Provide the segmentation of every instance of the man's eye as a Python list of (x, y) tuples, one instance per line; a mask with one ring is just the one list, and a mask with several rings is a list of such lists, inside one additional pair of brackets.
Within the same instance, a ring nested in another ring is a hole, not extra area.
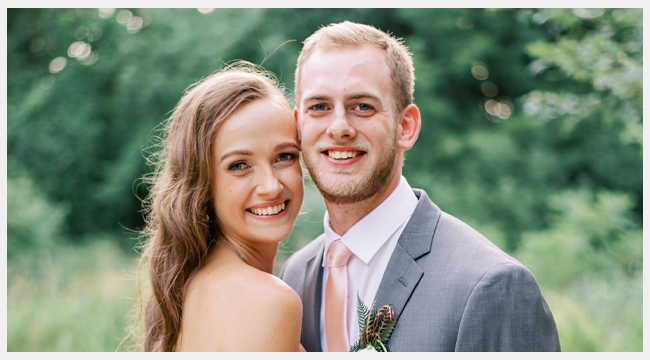
[(372, 107), (370, 105), (366, 104), (360, 104), (356, 106), (358, 107), (357, 108), (362, 111), (367, 111), (372, 110)]
[(326, 110), (326, 106), (323, 104), (318, 104), (311, 106), (310, 109), (318, 111), (324, 111)]
[(248, 167), (248, 165), (243, 161), (238, 161), (234, 163), (230, 165), (229, 164), (228, 170), (231, 171), (236, 171), (234, 172), (246, 170)]

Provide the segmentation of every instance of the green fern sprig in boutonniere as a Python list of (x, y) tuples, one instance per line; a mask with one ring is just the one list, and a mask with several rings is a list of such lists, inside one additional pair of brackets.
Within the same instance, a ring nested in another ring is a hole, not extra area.
[[(396, 324), (394, 317), (394, 312), (391, 306), (387, 305), (382, 306), (379, 310), (375, 312), (368, 308), (361, 300), (357, 293), (357, 312), (360, 330), (359, 339), (355, 344), (350, 347), (350, 352), (366, 351), (391, 352), (387, 344), (391, 334)], [(375, 307), (374, 301), (371, 308)]]

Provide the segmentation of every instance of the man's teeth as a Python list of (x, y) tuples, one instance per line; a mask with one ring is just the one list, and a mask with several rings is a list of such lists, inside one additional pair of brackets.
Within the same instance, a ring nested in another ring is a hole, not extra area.
[(251, 212), (256, 215), (274, 215), (284, 210), (285, 208), (285, 204), (284, 202), (282, 203), (271, 207), (259, 208), (251, 208), (250, 211)]
[(359, 152), (357, 151), (329, 151), (328, 154), (331, 157), (335, 159), (343, 159), (352, 158), (358, 156)]

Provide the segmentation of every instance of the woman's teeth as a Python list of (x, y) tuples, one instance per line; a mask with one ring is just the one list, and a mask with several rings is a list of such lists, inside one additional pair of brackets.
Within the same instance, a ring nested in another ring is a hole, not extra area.
[(285, 202), (282, 203), (271, 207), (255, 208), (250, 208), (250, 212), (256, 215), (274, 215), (284, 210), (285, 208)]

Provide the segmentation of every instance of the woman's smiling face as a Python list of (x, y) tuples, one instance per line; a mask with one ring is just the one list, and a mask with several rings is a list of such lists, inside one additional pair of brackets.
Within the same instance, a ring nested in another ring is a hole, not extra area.
[(211, 149), (213, 162), (213, 202), (221, 232), (232, 241), (251, 245), (256, 242), (277, 243), (286, 239), (290, 235), (302, 204), (304, 193), (302, 170), (300, 164), (300, 147), (296, 127), (290, 109), (281, 101), (272, 97), (253, 101), (245, 105), (224, 121), (217, 133)]

